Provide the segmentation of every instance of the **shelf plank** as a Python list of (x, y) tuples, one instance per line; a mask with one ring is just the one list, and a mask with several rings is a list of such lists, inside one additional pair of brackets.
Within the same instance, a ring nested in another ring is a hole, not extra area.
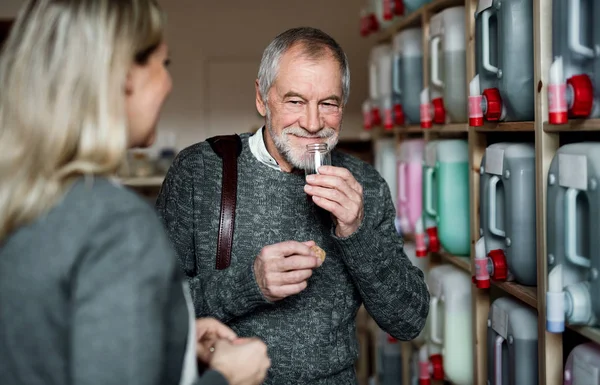
[(415, 238), (414, 234), (410, 233), (406, 234), (402, 234), (402, 237), (405, 243), (413, 243), (415, 242)]
[(422, 133), (425, 131), (419, 126), (421, 125), (410, 125), (406, 126), (398, 126), (397, 129), (399, 133)]
[(140, 177), (122, 178), (118, 179), (119, 183), (129, 187), (161, 187), (164, 180), (164, 176), (153, 176), (151, 177)]
[(457, 6), (464, 6), (466, 1), (462, 0), (436, 0), (426, 5), (427, 9), (430, 13), (437, 13), (442, 10), (452, 7)]
[(379, 32), (376, 36), (375, 41), (380, 44), (383, 43), (387, 43), (391, 42), (394, 36), (399, 32), (403, 30), (408, 28), (420, 26), (421, 24), (422, 15), (425, 9), (425, 6), (412, 13), (399, 19), (399, 20), (395, 22), (389, 27), (384, 30)]
[(538, 305), (537, 296), (537, 287), (532, 287), (520, 285), (516, 283), (512, 282), (500, 282), (491, 280), (492, 284), (497, 287), (509, 294), (524, 302), (533, 308), (537, 309)]
[(479, 127), (472, 127), (477, 132), (500, 132), (504, 131), (521, 132), (535, 132), (535, 122), (505, 122), (495, 123), (485, 122), (483, 126)]
[(471, 273), (471, 266), (470, 257), (466, 256), (455, 256), (443, 251), (438, 253), (441, 257), (443, 261), (447, 262), (454, 265), (464, 271)]
[(571, 326), (567, 325), (568, 328), (576, 332), (585, 337), (598, 344), (600, 344), (600, 330), (599, 328), (584, 326)]
[(450, 132), (456, 133), (457, 132), (462, 132), (467, 133), (469, 129), (469, 127), (467, 123), (454, 123), (450, 124), (440, 125), (435, 125), (430, 129), (428, 131), (437, 133)]
[(546, 122), (544, 124), (544, 132), (567, 132), (590, 131), (600, 131), (600, 119), (575, 119), (573, 120), (569, 120), (567, 124), (563, 125), (553, 125)]

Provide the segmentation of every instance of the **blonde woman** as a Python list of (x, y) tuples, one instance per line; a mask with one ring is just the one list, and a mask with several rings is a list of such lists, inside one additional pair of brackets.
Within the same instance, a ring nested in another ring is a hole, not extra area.
[[(179, 272), (173, 250), (153, 209), (133, 194), (109, 180), (121, 163), (127, 148), (152, 144), (160, 109), (171, 88), (167, 47), (163, 40), (163, 16), (154, 0), (31, 0), (22, 8), (0, 57), (0, 377), (2, 384), (77, 384), (119, 385), (220, 384), (259, 384), (270, 364), (264, 343), (254, 339), (239, 339), (230, 329), (213, 319), (198, 320), (195, 326), (189, 296)], [(198, 380), (195, 359), (200, 358), (210, 369)]]

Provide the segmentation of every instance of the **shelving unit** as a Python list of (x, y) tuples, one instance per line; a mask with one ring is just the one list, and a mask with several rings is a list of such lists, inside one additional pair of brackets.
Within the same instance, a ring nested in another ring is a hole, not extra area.
[[(562, 385), (564, 362), (567, 352), (563, 353), (563, 335), (546, 332), (546, 295), (547, 287), (546, 214), (547, 198), (546, 193), (547, 177), (550, 164), (562, 141), (584, 140), (600, 131), (600, 119), (572, 120), (566, 125), (557, 126), (548, 124), (548, 104), (547, 89), (550, 65), (552, 61), (552, 0), (533, 0), (535, 116), (534, 122), (505, 122), (495, 123), (487, 122), (481, 127), (469, 127), (467, 122), (435, 126), (430, 129), (423, 129), (419, 126), (396, 127), (393, 131), (399, 141), (407, 134), (422, 134), (425, 140), (449, 137), (467, 137), (469, 142), (471, 253), (470, 258), (456, 257), (443, 252), (430, 255), (432, 261), (452, 264), (467, 272), (471, 272), (475, 253), (475, 244), (479, 238), (479, 215), (480, 200), (479, 193), (480, 163), (488, 145), (501, 139), (510, 141), (514, 138), (535, 143), (536, 159), (536, 234), (538, 277), (538, 287), (530, 287), (511, 282), (492, 282), (493, 290), (514, 297), (538, 311), (539, 365), (539, 384), (550, 385)], [(423, 88), (429, 86), (429, 47), (428, 40), (430, 17), (448, 7), (465, 5), (466, 25), (466, 68), (467, 90), (469, 81), (475, 76), (475, 14), (478, 0), (437, 0), (423, 7), (407, 17), (396, 22), (388, 29), (379, 33), (375, 39), (376, 43), (390, 43), (394, 35), (404, 29), (421, 25), (423, 33)], [(474, 384), (487, 384), (487, 322), (492, 290), (481, 290), (472, 285), (472, 301), (474, 376)], [(567, 330), (600, 344), (600, 328), (567, 326)], [(405, 374), (404, 383), (408, 383), (408, 375)], [(406, 346), (413, 347), (409, 341)], [(600, 134), (593, 138), (600, 138)]]

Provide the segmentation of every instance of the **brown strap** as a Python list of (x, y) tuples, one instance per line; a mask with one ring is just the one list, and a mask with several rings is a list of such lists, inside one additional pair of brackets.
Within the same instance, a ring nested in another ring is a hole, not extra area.
[(237, 193), (237, 159), (242, 149), (241, 138), (237, 135), (229, 135), (225, 136), (219, 136), (207, 139), (213, 150), (223, 161), (221, 202), (219, 230), (218, 236), (216, 262), (216, 269), (221, 270), (225, 269), (230, 265), (232, 244), (235, 219), (235, 212)]

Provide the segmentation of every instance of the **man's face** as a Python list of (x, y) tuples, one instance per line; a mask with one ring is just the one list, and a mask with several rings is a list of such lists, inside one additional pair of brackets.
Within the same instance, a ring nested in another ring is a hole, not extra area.
[[(299, 168), (304, 169), (308, 167), (306, 163), (307, 145), (318, 143), (327, 143), (330, 150), (336, 145), (341, 127), (343, 110), (342, 99), (342, 74), (338, 63), (329, 52), (317, 61), (303, 57), (300, 47), (293, 47), (282, 56), (277, 77), (268, 94), (268, 101), (265, 105), (257, 91), (257, 107), (260, 113), (266, 117), (266, 137), (267, 147), (283, 169)], [(273, 146), (277, 153), (273, 154)]]

